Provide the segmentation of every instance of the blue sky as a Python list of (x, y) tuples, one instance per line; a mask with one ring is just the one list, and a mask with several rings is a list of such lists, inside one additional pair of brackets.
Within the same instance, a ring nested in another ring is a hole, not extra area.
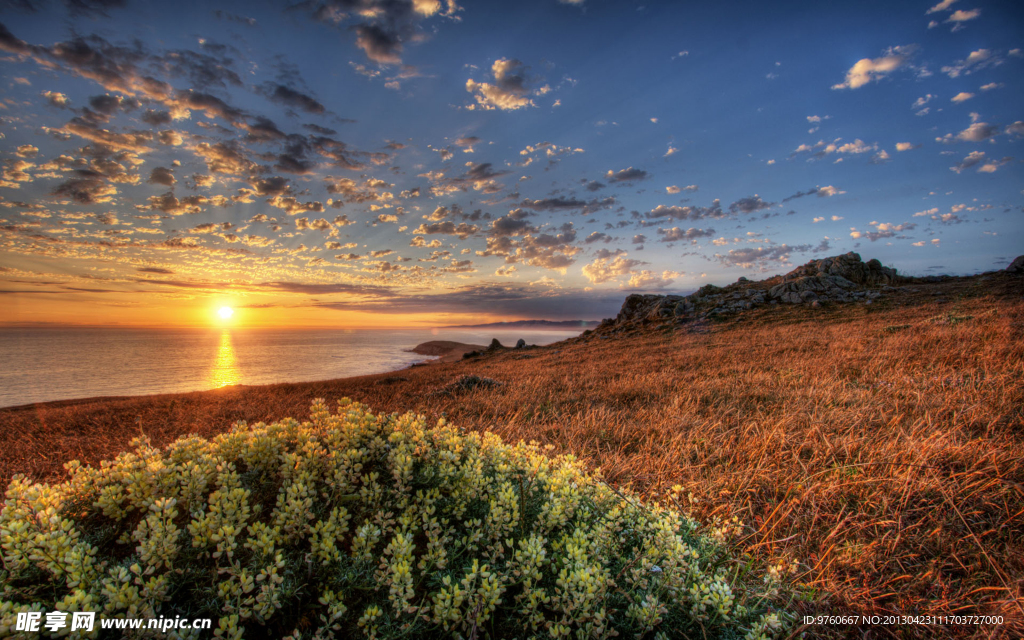
[(295, 3), (165, 3), (128, 0), (16, 0), (0, 9), (0, 81), (5, 89), (0, 116), (0, 277), (6, 303), (0, 322), (153, 323), (155, 317), (196, 324), (217, 304), (246, 309), (251, 324), (417, 324), (484, 319), (607, 317), (629, 292), (689, 292), (703, 284), (764, 277), (817, 258), (853, 250), (915, 275), (977, 272), (1003, 267), (1023, 246), (1024, 10), (1015, 2), (703, 3), (565, 2), (481, 3), (429, 0), (353, 0)]

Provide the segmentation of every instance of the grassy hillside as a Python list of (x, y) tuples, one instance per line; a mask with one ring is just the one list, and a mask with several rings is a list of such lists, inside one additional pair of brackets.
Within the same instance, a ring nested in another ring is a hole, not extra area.
[[(653, 496), (680, 484), (697, 518), (737, 516), (747, 524), (743, 544), (763, 562), (795, 558), (802, 563), (797, 579), (815, 594), (806, 612), (973, 614), (1003, 615), (1008, 624), (996, 632), (1018, 638), (1024, 631), (1024, 293), (1020, 277), (1001, 274), (932, 284), (915, 293), (855, 304), (754, 309), (725, 320), (666, 329), (589, 336), (526, 351), (509, 350), (462, 361), (351, 379), (138, 398), (82, 400), (0, 410), (0, 476), (26, 472), (37, 478), (60, 478), (64, 461), (111, 458), (142, 432), (160, 446), (189, 431), (209, 435), (228, 430), (233, 420), (268, 421), (290, 415), (305, 416), (311, 399), (350, 397), (382, 412), (412, 410), (499, 435), (507, 441), (536, 440), (601, 467), (607, 480)], [(904, 628), (901, 633), (958, 637), (992, 634), (993, 627), (934, 627)], [(478, 375), (505, 383), (500, 386), (459, 385), (437, 394), (461, 375)]]

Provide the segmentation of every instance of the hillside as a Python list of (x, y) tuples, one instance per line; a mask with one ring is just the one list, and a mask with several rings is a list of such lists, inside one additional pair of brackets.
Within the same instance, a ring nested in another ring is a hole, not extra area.
[[(792, 605), (802, 613), (1002, 615), (1004, 627), (932, 625), (889, 629), (907, 636), (1020, 637), (1024, 624), (1024, 275), (1006, 270), (969, 277), (910, 279), (880, 265), (846, 256), (810, 263), (784, 276), (699, 291), (691, 296), (629, 297), (618, 316), (579, 337), (544, 347), (488, 350), (465, 360), (358, 378), (136, 398), (87, 399), (0, 410), (0, 476), (28, 473), (37, 478), (61, 477), (63, 463), (74, 458), (93, 463), (127, 449), (130, 439), (144, 433), (160, 446), (185, 433), (216, 434), (238, 419), (254, 422), (307, 414), (311, 399), (350, 397), (383, 412), (414, 410), (470, 429), (491, 430), (509, 441), (536, 440), (601, 467), (609, 481), (654, 496), (680, 484), (698, 518), (738, 517), (747, 525), (743, 546), (760, 562), (796, 558), (809, 601)], [(831, 272), (833, 266), (857, 265), (863, 279)], [(473, 384), (473, 376), (500, 384)]]

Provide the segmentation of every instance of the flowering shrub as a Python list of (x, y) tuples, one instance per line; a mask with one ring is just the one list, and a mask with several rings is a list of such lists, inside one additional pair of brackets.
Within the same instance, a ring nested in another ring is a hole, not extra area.
[[(321, 399), (313, 403), (310, 422), (240, 423), (211, 441), (186, 436), (161, 451), (137, 440), (133, 451), (95, 468), (69, 462), (70, 479), (59, 485), (32, 484), (19, 475), (10, 483), (0, 521), (3, 569), (0, 573), (0, 637), (13, 633), (18, 611), (95, 611), (106, 617), (212, 617), (215, 637), (368, 638), (415, 637), (519, 638), (688, 637), (766, 638), (781, 628), (786, 616), (777, 610), (787, 565), (755, 576), (749, 562), (731, 553), (727, 540), (739, 530), (736, 522), (716, 523), (707, 530), (674, 509), (657, 504), (644, 505), (632, 494), (611, 488), (570, 456), (548, 458), (533, 444), (506, 445), (494, 434), (463, 433), (442, 420), (430, 428), (422, 415), (372, 415), (365, 406), (345, 399), (333, 415)], [(199, 637), (178, 629), (170, 637)]]

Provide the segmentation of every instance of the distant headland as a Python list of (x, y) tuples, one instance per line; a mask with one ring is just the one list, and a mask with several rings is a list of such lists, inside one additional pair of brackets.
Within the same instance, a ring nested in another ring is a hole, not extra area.
[(496, 329), (509, 328), (543, 330), (583, 330), (598, 327), (599, 321), (572, 320), (562, 321), (536, 320), (520, 320), (514, 321), (489, 323), (481, 324), (445, 326), (438, 328), (447, 329)]

